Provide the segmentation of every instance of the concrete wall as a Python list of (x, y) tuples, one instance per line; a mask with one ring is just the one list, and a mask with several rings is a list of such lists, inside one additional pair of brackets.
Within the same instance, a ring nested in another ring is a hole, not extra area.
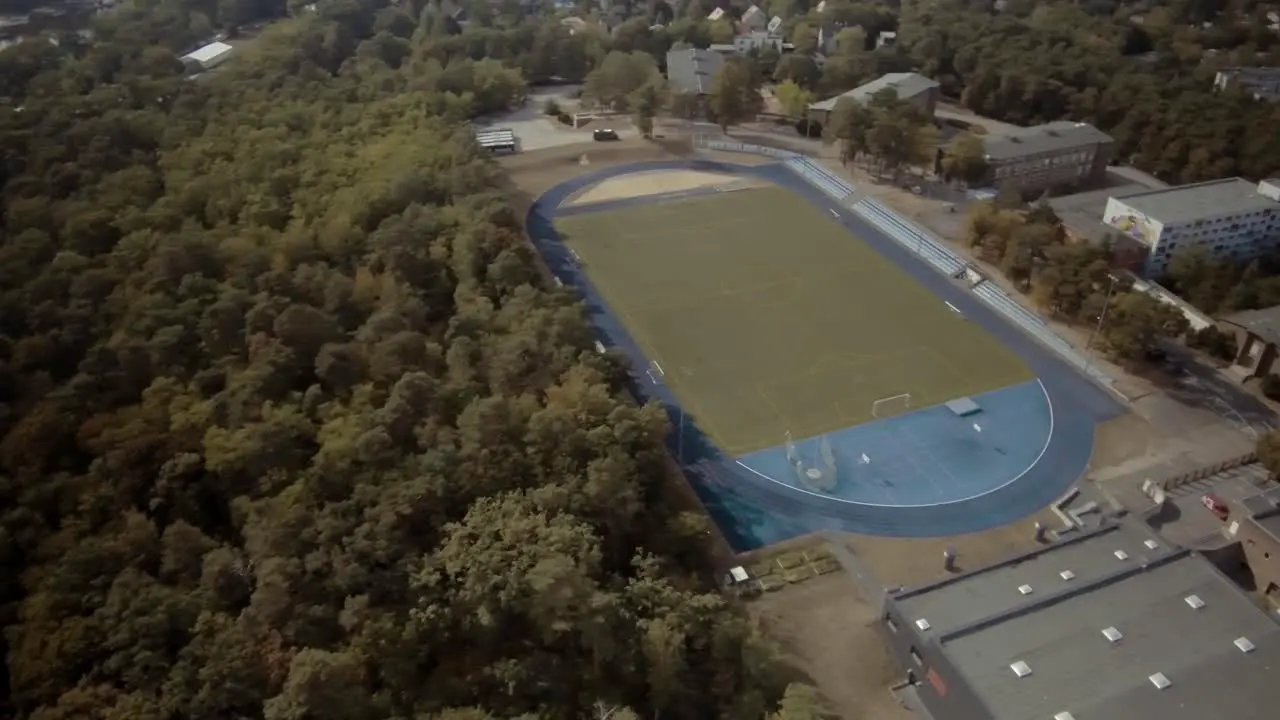
[(1247, 562), (1253, 574), (1258, 591), (1280, 600), (1280, 544), (1251, 519), (1244, 519), (1239, 522), (1237, 534)]

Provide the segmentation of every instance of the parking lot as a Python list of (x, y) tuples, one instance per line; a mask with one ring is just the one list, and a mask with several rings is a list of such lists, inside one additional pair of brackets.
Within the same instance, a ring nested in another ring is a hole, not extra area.
[(581, 88), (577, 84), (551, 87), (532, 88), (524, 106), (512, 112), (484, 117), (475, 121), (476, 128), (510, 128), (517, 137), (519, 151), (530, 151), (592, 141), (592, 131), (597, 128), (608, 127), (615, 130), (621, 139), (638, 137), (638, 132), (625, 117), (611, 118), (607, 121), (592, 121), (577, 130), (544, 114), (548, 101), (554, 101), (568, 112), (577, 108), (577, 100), (573, 97)]

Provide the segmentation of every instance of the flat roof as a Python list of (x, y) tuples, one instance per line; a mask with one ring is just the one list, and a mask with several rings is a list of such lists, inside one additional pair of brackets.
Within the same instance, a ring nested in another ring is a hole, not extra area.
[(983, 137), (986, 159), (998, 161), (1055, 152), (1063, 152), (1073, 149), (1112, 143), (1113, 138), (1089, 124), (1066, 121), (1057, 121), (1008, 132), (989, 135)]
[[(1108, 525), (1097, 531), (1056, 543), (992, 566), (897, 595), (895, 602), (909, 622), (924, 618), (934, 627), (944, 630), (953, 629), (992, 615), (1010, 612), (1038, 601), (1044, 595), (1096, 581), (1118, 570), (1153, 559), (1170, 551), (1168, 546), (1140, 528), (1129, 524)], [(1022, 595), (1017, 589), (1028, 584), (1032, 589), (1031, 595)], [(1117, 550), (1125, 552), (1127, 560), (1119, 560), (1112, 554)], [(1144, 543), (1149, 540), (1158, 544), (1153, 550)], [(1071, 572), (1070, 581), (1062, 577), (1062, 572)]]
[[(1194, 719), (1229, 717), (1239, 720), (1271, 718), (1280, 699), (1280, 626), (1200, 555), (1159, 544), (1153, 549), (1145, 541), (1155, 539), (1135, 521), (1127, 520), (992, 567), (901, 594), (894, 599), (910, 624), (927, 612), (930, 629), (920, 633), (946, 657), (956, 675), (971, 688), (993, 718), (1004, 720), (1048, 719), (1065, 712), (1076, 720), (1127, 718)], [(1162, 674), (1170, 685), (1158, 690), (1150, 676)], [(1025, 662), (1021, 678), (1012, 667)], [(1114, 555), (1117, 549), (1128, 555), (1123, 561)]]
[(936, 81), (916, 73), (889, 73), (856, 88), (831, 98), (810, 104), (810, 110), (829, 111), (834, 109), (841, 98), (848, 97), (857, 102), (867, 101), (877, 93), (887, 89), (894, 89), (900, 99), (911, 99), (930, 89), (940, 87)]
[[(1123, 718), (1272, 718), (1280, 698), (1280, 628), (1199, 555), (1188, 554), (1068, 600), (1044, 606), (992, 626), (945, 641), (946, 653), (996, 718), (1048, 718), (1069, 711), (1076, 720)], [(1019, 679), (1009, 665), (1025, 661), (1031, 673)], [(1162, 673), (1172, 685), (1161, 691), (1149, 677)], [(1243, 637), (1256, 648), (1247, 654), (1232, 643)], [(1204, 605), (1194, 610), (1185, 598), (1195, 595)], [(1122, 637), (1113, 642), (1102, 631), (1112, 628)]]
[(710, 92), (713, 79), (725, 62), (724, 56), (711, 50), (693, 49), (667, 52), (667, 73), (669, 81), (679, 92), (703, 95)]
[(198, 49), (182, 57), (183, 60), (191, 60), (200, 63), (204, 63), (216, 58), (234, 49), (231, 45), (221, 42), (213, 42)]
[(1254, 523), (1278, 542), (1280, 542), (1280, 487), (1272, 489), (1244, 499), (1241, 503), (1249, 513)]
[(1242, 328), (1257, 336), (1266, 342), (1280, 344), (1280, 306), (1273, 306), (1267, 308), (1243, 311), (1222, 317), (1223, 322)]
[(1280, 203), (1260, 194), (1255, 183), (1237, 177), (1210, 181), (1156, 190), (1129, 196), (1123, 199), (1123, 203), (1162, 223), (1177, 224), (1196, 220), (1201, 218), (1266, 210), (1280, 210)]

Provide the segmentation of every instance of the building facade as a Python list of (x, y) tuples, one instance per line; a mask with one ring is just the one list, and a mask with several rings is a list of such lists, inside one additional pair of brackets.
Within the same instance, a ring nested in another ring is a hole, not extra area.
[(1013, 185), (1025, 196), (1037, 195), (1049, 190), (1097, 185), (1105, 181), (1107, 166), (1113, 155), (1114, 139), (1090, 125), (1066, 121), (1060, 121), (984, 137), (984, 157), (987, 167), (987, 183), (996, 187)]
[(1244, 261), (1265, 254), (1280, 244), (1280, 182), (1264, 181), (1256, 185), (1240, 178), (1230, 178), (1147, 192), (1109, 200), (1104, 213), (1103, 222), (1150, 249), (1144, 272), (1148, 275), (1161, 275), (1178, 252), (1195, 247), (1205, 248), (1212, 256)]

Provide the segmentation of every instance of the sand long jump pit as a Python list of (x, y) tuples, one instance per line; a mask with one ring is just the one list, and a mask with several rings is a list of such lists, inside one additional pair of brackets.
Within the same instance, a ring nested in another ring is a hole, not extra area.
[(629, 199), (687, 193), (718, 188), (731, 189), (741, 189), (760, 186), (764, 182), (751, 178), (704, 171), (679, 169), (675, 170), (657, 170), (612, 177), (579, 192), (564, 202), (563, 206), (580, 206)]

